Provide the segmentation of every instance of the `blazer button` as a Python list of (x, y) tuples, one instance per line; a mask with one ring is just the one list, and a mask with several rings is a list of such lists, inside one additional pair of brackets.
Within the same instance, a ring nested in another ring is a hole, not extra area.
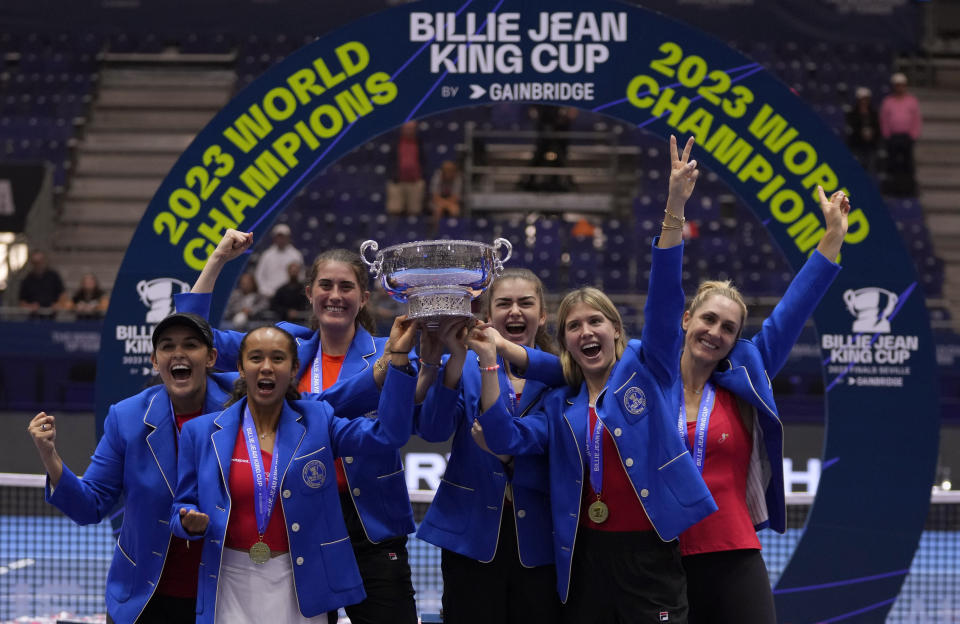
[(289, 489), (285, 489), (287, 490), (283, 490), (282, 495), (283, 497), (288, 499), (291, 497), (292, 493)]
[(291, 529), (293, 532), (297, 532), (300, 530), (300, 526), (299, 523), (295, 522), (291, 524)]
[(297, 565), (303, 565), (304, 561), (303, 557), (297, 557), (296, 562)]
[(643, 488), (642, 490), (641, 488), (640, 495), (643, 499), (644, 498), (648, 497), (649, 493), (649, 491), (645, 488)]
[(517, 512), (517, 516), (520, 518), (524, 518), (526, 515), (526, 514), (525, 510), (522, 510), (522, 509)]
[(353, 495), (355, 496), (359, 496), (361, 492), (360, 489), (361, 488), (354, 488), (352, 491)]
[(354, 460), (353, 456), (343, 457), (343, 461), (348, 464), (352, 464)]
[(633, 466), (634, 462), (635, 461), (631, 458), (626, 458), (625, 462), (625, 466), (629, 467)]
[(613, 432), (616, 437), (620, 437), (622, 434), (622, 429), (618, 427), (616, 428), (615, 428)]

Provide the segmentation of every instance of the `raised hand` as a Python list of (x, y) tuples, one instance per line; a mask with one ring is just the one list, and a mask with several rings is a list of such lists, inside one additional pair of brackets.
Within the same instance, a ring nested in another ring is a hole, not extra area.
[(477, 324), (467, 335), (467, 345), (478, 355), (480, 366), (487, 367), (496, 365), (497, 349), (497, 341), (499, 334), (493, 326), (486, 324)]
[(28, 425), (27, 431), (31, 436), (35, 445), (42, 456), (50, 456), (56, 452), (55, 442), (56, 436), (55, 419), (52, 415), (48, 415), (44, 412), (40, 412), (32, 419)]
[(222, 262), (227, 262), (244, 254), (253, 245), (253, 234), (249, 232), (245, 233), (234, 229), (227, 229), (219, 243), (210, 258), (215, 258)]
[(679, 203), (681, 208), (691, 196), (700, 172), (696, 168), (697, 160), (689, 160), (694, 141), (692, 135), (687, 141), (682, 154), (678, 154), (677, 138), (671, 134), (670, 139), (670, 158), (671, 166), (668, 199), (668, 206), (672, 211), (675, 207), (670, 203)]
[(417, 335), (418, 325), (413, 319), (409, 319), (406, 315), (402, 315), (395, 318), (394, 322), (391, 329), (387, 344), (387, 349), (394, 355), (401, 352), (408, 353), (413, 347)]
[(209, 522), (209, 515), (195, 510), (189, 510), (182, 507), (179, 511), (181, 524), (186, 532), (193, 535), (204, 535)]
[(837, 191), (827, 198), (822, 186), (817, 186), (820, 205), (826, 225), (826, 231), (818, 245), (817, 250), (831, 261), (835, 261), (839, 254), (843, 241), (848, 229), (848, 216), (851, 208), (849, 199), (843, 191)]

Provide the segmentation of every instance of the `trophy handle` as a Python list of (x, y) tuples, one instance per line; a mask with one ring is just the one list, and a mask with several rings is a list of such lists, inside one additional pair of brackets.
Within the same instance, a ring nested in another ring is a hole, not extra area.
[[(494, 262), (494, 271), (497, 276), (503, 271), (503, 264), (509, 260), (512, 255), (512, 244), (507, 239), (501, 238), (497, 238), (493, 245), (495, 257)], [(501, 247), (506, 247), (506, 255), (501, 259), (499, 256), (499, 251)]]
[(375, 240), (368, 240), (361, 244), (360, 251), (360, 259), (368, 266), (370, 271), (373, 275), (374, 279), (378, 279), (381, 276), (382, 258), (371, 262), (366, 258), (366, 252), (369, 248), (374, 252), (378, 252), (379, 246)]

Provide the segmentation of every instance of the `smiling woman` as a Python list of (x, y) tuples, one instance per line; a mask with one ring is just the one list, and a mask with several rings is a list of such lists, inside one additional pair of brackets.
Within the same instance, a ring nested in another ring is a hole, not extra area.
[[(283, 322), (276, 326), (294, 336), (297, 365), (293, 369), (294, 387), (301, 392), (316, 394), (331, 404), (340, 416), (360, 417), (376, 409), (388, 362), (400, 357), (393, 332), (389, 339), (372, 336), (373, 319), (366, 307), (370, 297), (368, 272), (357, 253), (340, 248), (322, 251), (311, 264), (304, 293), (311, 307), (310, 327)], [(337, 459), (332, 467), (345, 519), (370, 599), (345, 609), (354, 624), (373, 624), (384, 621), (413, 624), (417, 621), (411, 573), (407, 557), (406, 535), (414, 530), (413, 517), (399, 453), (392, 448), (365, 453), (347, 464)], [(209, 314), (210, 294), (225, 263), (243, 256), (253, 243), (253, 234), (228, 229), (189, 293), (176, 296), (177, 309)], [(241, 365), (240, 348), (243, 333), (214, 330), (214, 342), (218, 349), (218, 367), (229, 370)]]
[[(408, 440), (412, 426), (415, 377), (393, 367), (404, 365), (405, 356), (395, 358), (387, 375), (377, 418), (336, 418), (329, 404), (296, 391), (297, 347), (294, 337), (278, 327), (262, 327), (249, 332), (240, 343), (239, 378), (227, 409), (198, 418), (183, 429), (176, 498), (171, 507), (170, 525), (177, 536), (203, 542), (201, 564), (220, 573), (201, 576), (196, 622), (274, 621), (288, 623), (327, 623), (327, 612), (365, 600), (365, 592), (343, 518), (332, 468), (335, 457), (396, 449)], [(394, 344), (410, 349), (416, 330), (408, 321)]]
[(153, 331), (151, 360), (162, 382), (110, 407), (104, 426), (104, 433), (82, 479), (73, 474), (61, 460), (55, 447), (56, 429), (54, 416), (40, 412), (28, 427), (48, 476), (46, 499), (78, 524), (94, 524), (111, 513), (121, 496), (126, 500), (122, 526), (107, 579), (106, 601), (109, 620), (118, 622), (165, 623), (194, 623), (200, 553), (197, 548), (189, 549), (185, 540), (171, 537), (167, 520), (176, 482), (179, 434), (184, 424), (204, 413), (220, 409), (236, 374), (210, 374), (217, 356), (212, 331), (205, 319), (194, 314), (179, 313), (163, 318)]

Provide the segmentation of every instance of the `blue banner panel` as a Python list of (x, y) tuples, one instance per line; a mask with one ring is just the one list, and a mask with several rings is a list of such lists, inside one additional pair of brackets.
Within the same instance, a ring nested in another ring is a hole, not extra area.
[[(148, 363), (151, 327), (172, 309), (172, 296), (190, 286), (227, 227), (249, 230), (259, 240), (291, 197), (324, 168), (359, 145), (404, 122), (455, 108), (510, 101), (565, 105), (605, 114), (666, 137), (672, 133), (697, 137), (696, 157), (717, 173), (765, 225), (793, 267), (799, 268), (825, 232), (814, 193), (818, 183), (829, 193), (843, 187), (854, 205), (841, 261), (844, 268), (815, 315), (827, 394), (828, 427), (820, 488), (803, 538), (777, 585), (777, 608), (783, 622), (831, 621), (854, 614), (880, 622), (895, 599), (923, 528), (937, 452), (938, 418), (936, 366), (927, 312), (913, 264), (877, 190), (830, 128), (784, 85), (757, 63), (694, 28), (649, 11), (610, 1), (585, 4), (568, 0), (468, 0), (455, 10), (442, 1), (412, 3), (364, 18), (293, 53), (237, 95), (195, 139), (160, 186), (132, 240), (116, 280), (102, 338), (97, 391), (97, 414), (102, 418), (109, 404), (137, 391)], [(242, 267), (236, 262), (226, 268), (221, 282), (232, 283)], [(229, 293), (216, 292), (213, 318), (218, 318)]]

